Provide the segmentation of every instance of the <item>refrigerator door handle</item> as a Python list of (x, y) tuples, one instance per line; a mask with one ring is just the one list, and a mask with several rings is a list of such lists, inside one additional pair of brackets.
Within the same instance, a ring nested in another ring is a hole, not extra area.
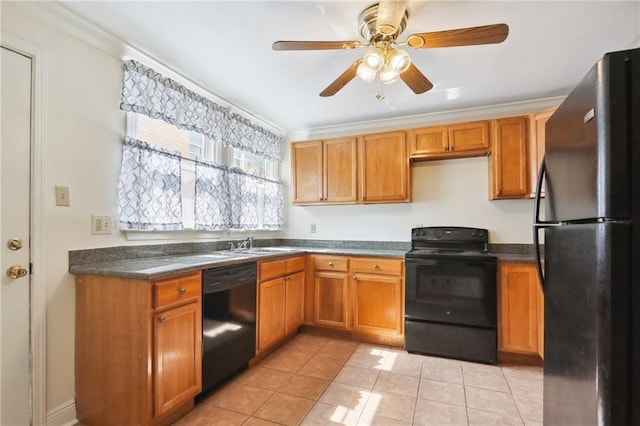
[(533, 237), (535, 261), (539, 280), (543, 293), (545, 288), (544, 276), (540, 251), (539, 230), (551, 227), (558, 226), (559, 223), (544, 221), (540, 220), (540, 203), (542, 186), (546, 173), (546, 168), (545, 159), (544, 156), (539, 170), (534, 201)]

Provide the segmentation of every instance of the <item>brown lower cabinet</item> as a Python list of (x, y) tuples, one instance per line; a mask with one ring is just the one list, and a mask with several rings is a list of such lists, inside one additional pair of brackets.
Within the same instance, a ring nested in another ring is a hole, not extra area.
[(310, 264), (314, 267), (313, 280), (309, 280), (314, 292), (314, 298), (306, 301), (313, 304), (313, 309), (306, 309), (314, 313), (309, 325), (345, 330), (362, 335), (389, 337), (401, 344), (404, 332), (404, 283), (403, 279), (404, 261), (399, 259), (337, 256), (325, 255), (312, 255)]
[(534, 264), (498, 262), (498, 350), (504, 354), (529, 355), (544, 358), (544, 301), (537, 274), (536, 268)]
[(76, 276), (76, 322), (75, 373), (77, 418), (83, 424), (100, 424), (115, 425), (132, 424), (145, 425), (170, 424), (193, 407), (193, 399), (201, 390), (201, 273), (197, 272), (151, 281), (98, 276)]
[(297, 331), (304, 319), (305, 256), (297, 256), (292, 258), (258, 262), (258, 270), (257, 345), (256, 352), (260, 353), (280, 341), (287, 336)]

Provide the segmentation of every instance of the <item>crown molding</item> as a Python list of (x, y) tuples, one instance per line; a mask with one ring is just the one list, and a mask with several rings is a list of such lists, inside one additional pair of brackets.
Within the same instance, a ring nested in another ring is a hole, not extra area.
[(134, 59), (162, 74), (177, 81), (186, 87), (237, 113), (277, 134), (284, 135), (284, 130), (278, 126), (225, 99), (206, 89), (203, 85), (170, 67), (166, 64), (148, 54), (144, 50), (130, 42), (123, 39), (81, 16), (57, 1), (40, 1), (38, 2), (18, 2), (27, 10), (44, 21), (85, 42), (110, 56), (119, 60)]
[(550, 107), (559, 105), (566, 97), (552, 97), (539, 99), (462, 109), (415, 115), (395, 118), (373, 120), (330, 126), (320, 127), (291, 132), (286, 135), (287, 142), (305, 140), (388, 131), (465, 121), (469, 121), (528, 114)]

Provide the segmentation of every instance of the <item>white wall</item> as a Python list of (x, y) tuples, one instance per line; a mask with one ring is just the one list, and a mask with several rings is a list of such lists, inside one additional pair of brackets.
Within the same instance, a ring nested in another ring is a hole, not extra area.
[[(46, 283), (46, 341), (47, 373), (46, 406), (48, 414), (74, 403), (74, 333), (75, 293), (73, 277), (68, 272), (68, 251), (72, 249), (118, 245), (126, 243), (120, 234), (96, 236), (90, 234), (90, 214), (110, 215), (116, 217), (116, 191), (121, 149), (120, 141), (124, 131), (124, 115), (119, 109), (119, 97), (121, 81), (121, 62), (53, 27), (29, 13), (26, 5), (10, 2), (2, 2), (2, 31), (26, 40), (44, 53), (46, 68), (45, 72), (44, 139), (45, 171), (46, 220), (45, 229), (46, 251), (43, 255), (43, 264), (33, 266)], [(68, 186), (70, 190), (70, 207), (55, 207), (54, 185)]]
[[(414, 163), (411, 167), (412, 191), (412, 202), (404, 204), (340, 206), (288, 206), (286, 238), (389, 241), (410, 241), (410, 229), (416, 225), (431, 226), (469, 226), (489, 229), (491, 243), (532, 243), (531, 229), (533, 202), (529, 200), (510, 200), (488, 201), (488, 157), (457, 159)], [(311, 223), (316, 223), (316, 234), (309, 233)]]

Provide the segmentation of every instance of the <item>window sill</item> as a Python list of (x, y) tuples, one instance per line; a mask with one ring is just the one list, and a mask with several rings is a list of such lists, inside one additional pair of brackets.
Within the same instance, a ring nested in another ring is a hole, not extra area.
[(140, 230), (126, 230), (122, 231), (128, 241), (160, 240), (168, 240), (179, 241), (199, 239), (214, 240), (242, 238), (253, 236), (254, 238), (267, 237), (272, 238), (282, 232), (282, 230), (272, 230), (266, 229), (244, 230), (204, 231), (189, 229), (181, 229), (183, 230), (165, 231), (158, 231), (152, 230), (148, 231)]

